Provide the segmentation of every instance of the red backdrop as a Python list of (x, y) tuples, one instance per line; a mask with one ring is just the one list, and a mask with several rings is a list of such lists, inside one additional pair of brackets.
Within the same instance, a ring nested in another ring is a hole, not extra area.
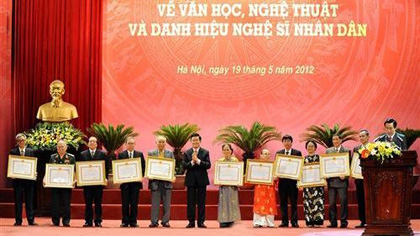
[(101, 96), (102, 92), (101, 64), (102, 14), (102, 1), (88, 0), (48, 1), (40, 0), (30, 1), (14, 1), (13, 70), (12, 89), (14, 101), (13, 102), (14, 132), (21, 132), (33, 127), (39, 121), (35, 118), (39, 106), (50, 101), (49, 86), (50, 82), (59, 78), (65, 83), (65, 91), (64, 100), (75, 105), (80, 117), (73, 122), (77, 128), (84, 129), (94, 122), (100, 121), (102, 104)]
[[(325, 20), (333, 23), (344, 22), (367, 23), (367, 37), (237, 37), (231, 36), (219, 37), (131, 37), (128, 23), (144, 22), (149, 25), (156, 22), (211, 22), (213, 17), (159, 17), (156, 3), (165, 3), (169, 1), (133, 1), (109, 1), (104, 15), (104, 65), (103, 122), (133, 125), (140, 134), (137, 147), (144, 152), (154, 147), (153, 131), (161, 125), (187, 122), (196, 123), (202, 128), (203, 147), (210, 149), (211, 158), (215, 160), (221, 156), (221, 146), (212, 143), (221, 127), (232, 124), (249, 125), (256, 120), (275, 126), (283, 133), (289, 133), (295, 137), (295, 147), (303, 150), (304, 146), (299, 140), (299, 136), (310, 125), (323, 123), (349, 125), (358, 130), (364, 128), (370, 129), (373, 136), (383, 131), (383, 121), (388, 117), (396, 117), (401, 127), (420, 128), (420, 81), (418, 77), (420, 70), (420, 8), (419, 1), (391, 0), (357, 1), (335, 1), (339, 6), (337, 18)], [(178, 65), (204, 65), (208, 71), (210, 66), (223, 66), (230, 67), (234, 65), (265, 66), (271, 65), (282, 66), (313, 65), (316, 71), (311, 75), (234, 75), (230, 72), (227, 76), (183, 74), (176, 74)], [(265, 17), (249, 18), (239, 19), (229, 18), (226, 22), (265, 22)], [(272, 142), (268, 147), (273, 153), (282, 147), (281, 142)], [(199, 2), (240, 2), (244, 7), (250, 2), (265, 2), (267, 1), (194, 1)], [(305, 19), (288, 17), (289, 22), (299, 22)], [(352, 147), (357, 144), (348, 142), (345, 146)], [(217, 22), (225, 22), (224, 18), (216, 18)], [(277, 22), (279, 18), (269, 18), (273, 22)], [(240, 156), (242, 151), (236, 150), (235, 154)], [(413, 148), (420, 148), (417, 143)]]

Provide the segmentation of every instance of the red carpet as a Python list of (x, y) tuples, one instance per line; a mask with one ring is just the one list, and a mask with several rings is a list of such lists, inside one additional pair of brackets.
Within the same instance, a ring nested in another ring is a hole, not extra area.
[[(9, 219), (1, 218), (0, 223), (1, 231), (0, 235), (4, 236), (31, 235), (53, 236), (57, 235), (64, 236), (73, 236), (94, 235), (109, 236), (122, 235), (126, 236), (135, 235), (146, 235), (163, 236), (169, 235), (195, 236), (198, 234), (209, 236), (218, 236), (223, 235), (236, 236), (252, 235), (261, 236), (271, 235), (292, 236), (298, 235), (307, 236), (360, 236), (363, 230), (353, 228), (359, 221), (349, 221), (349, 229), (329, 229), (325, 227), (329, 222), (324, 222), (325, 226), (321, 228), (307, 228), (303, 226), (304, 222), (299, 222), (301, 227), (297, 229), (287, 228), (263, 228), (253, 229), (251, 221), (242, 221), (235, 224), (232, 228), (222, 229), (218, 228), (218, 222), (214, 221), (206, 221), (208, 228), (204, 229), (195, 228), (193, 229), (185, 229), (186, 221), (170, 221), (171, 229), (161, 228), (156, 228), (152, 229), (148, 228), (149, 221), (139, 221), (139, 228), (119, 228), (120, 220), (105, 220), (103, 223), (103, 228), (82, 228), (84, 220), (71, 220), (71, 228), (56, 227), (50, 226), (50, 218), (37, 218), (38, 226), (27, 226), (25, 221), (24, 226), (18, 227), (13, 227), (14, 219)], [(414, 235), (420, 235), (420, 220), (411, 220), (413, 231), (418, 232)]]
[[(103, 218), (117, 220), (121, 219), (121, 198), (119, 189), (105, 189), (103, 197)], [(171, 215), (171, 219), (176, 220), (186, 220), (186, 190), (174, 190), (172, 196)], [(4, 188), (0, 190), (0, 217), (9, 218), (14, 217), (13, 198), (13, 189), (9, 188)], [(253, 190), (240, 190), (239, 195), (242, 219), (245, 220), (252, 220)], [(74, 189), (72, 195), (72, 209), (71, 211), (73, 219), (84, 219), (84, 201), (82, 189)], [(211, 220), (217, 220), (218, 190), (208, 190), (206, 202), (206, 219)], [(150, 219), (150, 191), (146, 190), (141, 190), (139, 200), (139, 220), (146, 220)], [(358, 219), (356, 195), (354, 190), (349, 190), (349, 219), (352, 220)], [(420, 191), (413, 191), (412, 219), (420, 219)], [(303, 221), (302, 192), (300, 192), (298, 202), (298, 211), (299, 219)], [(328, 219), (328, 205), (326, 205), (326, 216)], [(278, 215), (275, 219), (280, 219)], [(328, 198), (325, 203), (328, 204)]]

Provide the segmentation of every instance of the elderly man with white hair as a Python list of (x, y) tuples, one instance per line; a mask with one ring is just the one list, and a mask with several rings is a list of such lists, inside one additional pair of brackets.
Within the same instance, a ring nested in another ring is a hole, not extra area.
[[(59, 212), (60, 204), (60, 199), (62, 202), (63, 212), (62, 219), (62, 223), (64, 227), (70, 227), (70, 221), (71, 217), (70, 210), (70, 201), (72, 192), (72, 188), (51, 188), (51, 192), (52, 204), (51, 208), (52, 218), (52, 222), (54, 226), (59, 226), (60, 222), (60, 216)], [(57, 144), (57, 153), (52, 154), (49, 162), (55, 164), (75, 164), (75, 158), (73, 154), (67, 153), (67, 145), (64, 140), (60, 140)]]
[[(172, 182), (159, 180), (149, 180), (149, 188), (151, 192), (152, 205), (151, 210), (151, 223), (148, 227), (158, 227), (159, 209), (161, 201), (163, 205), (163, 216), (161, 222), (161, 226), (169, 228), (170, 226), (169, 222), (170, 218), (170, 206), (171, 202)], [(156, 136), (156, 142), (157, 148), (148, 152), (148, 157), (152, 156), (156, 157), (167, 158), (174, 158), (174, 153), (166, 149), (165, 150), (166, 142), (166, 138), (163, 136)]]

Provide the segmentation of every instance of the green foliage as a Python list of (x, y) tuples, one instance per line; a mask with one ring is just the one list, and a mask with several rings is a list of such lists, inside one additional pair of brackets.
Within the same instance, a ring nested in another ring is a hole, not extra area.
[(407, 145), (407, 149), (409, 149), (416, 140), (416, 139), (420, 137), (420, 130), (411, 129), (407, 128), (403, 130), (398, 128), (397, 131), (398, 132), (404, 134), (406, 137)]
[(317, 143), (325, 147), (326, 148), (332, 147), (333, 146), (332, 139), (333, 135), (337, 134), (341, 136), (342, 138), (342, 143), (343, 143), (350, 140), (355, 140), (356, 142), (356, 135), (359, 133), (353, 130), (352, 130), (351, 126), (347, 126), (342, 128), (340, 128), (339, 124), (335, 124), (331, 129), (327, 124), (323, 124), (319, 126), (313, 125), (306, 129), (308, 131), (305, 133), (301, 134), (302, 140), (304, 141), (313, 140)]
[(86, 137), (81, 130), (77, 129), (71, 124), (67, 122), (53, 123), (47, 122), (43, 122), (37, 124), (34, 129), (32, 129), (26, 132), (25, 133), (27, 137), (27, 144), (35, 150), (46, 151), (55, 151), (57, 143), (60, 139), (66, 141), (67, 145), (73, 147), (77, 150), (80, 145), (87, 144), (82, 138)]
[(195, 124), (184, 123), (186, 124), (164, 125), (162, 125), (159, 130), (155, 131), (154, 134), (163, 136), (167, 139), (167, 143), (174, 149), (174, 154), (176, 161), (176, 174), (183, 174), (184, 170), (182, 166), (182, 161), (183, 155), (181, 150), (185, 146), (189, 139), (192, 134), (199, 131), (201, 129)]
[(86, 130), (93, 136), (97, 138), (99, 142), (103, 144), (104, 148), (108, 151), (108, 156), (113, 158), (115, 154), (115, 151), (119, 149), (125, 142), (128, 137), (132, 136), (134, 137), (138, 135), (138, 133), (134, 133), (134, 130), (132, 126), (125, 128), (125, 125), (121, 124), (115, 127), (109, 123), (108, 127), (101, 123), (101, 124), (94, 123)]
[(219, 133), (214, 142), (223, 143), (230, 143), (235, 145), (248, 154), (254, 154), (255, 151), (261, 148), (271, 141), (277, 140), (281, 140), (281, 133), (273, 126), (269, 126), (262, 124), (259, 122), (254, 122), (251, 126), (249, 130), (242, 125), (235, 125), (227, 126), (219, 130)]

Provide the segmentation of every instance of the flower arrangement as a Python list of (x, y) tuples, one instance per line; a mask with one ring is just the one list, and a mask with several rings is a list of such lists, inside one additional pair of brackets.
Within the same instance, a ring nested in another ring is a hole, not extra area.
[(36, 128), (30, 130), (25, 133), (27, 137), (27, 144), (35, 150), (46, 151), (55, 151), (58, 140), (65, 140), (68, 146), (72, 146), (77, 150), (79, 146), (87, 143), (82, 139), (87, 136), (80, 130), (75, 128), (72, 124), (66, 122), (54, 123), (45, 122), (39, 123), (34, 127)]
[(365, 148), (363, 148), (359, 149), (359, 153), (361, 154), (361, 158), (364, 159), (370, 158), (371, 159), (377, 160), (381, 162), (382, 165), (385, 160), (395, 159), (394, 158), (402, 155), (401, 150), (396, 144), (388, 142), (374, 142), (376, 143), (371, 143), (367, 144)]

